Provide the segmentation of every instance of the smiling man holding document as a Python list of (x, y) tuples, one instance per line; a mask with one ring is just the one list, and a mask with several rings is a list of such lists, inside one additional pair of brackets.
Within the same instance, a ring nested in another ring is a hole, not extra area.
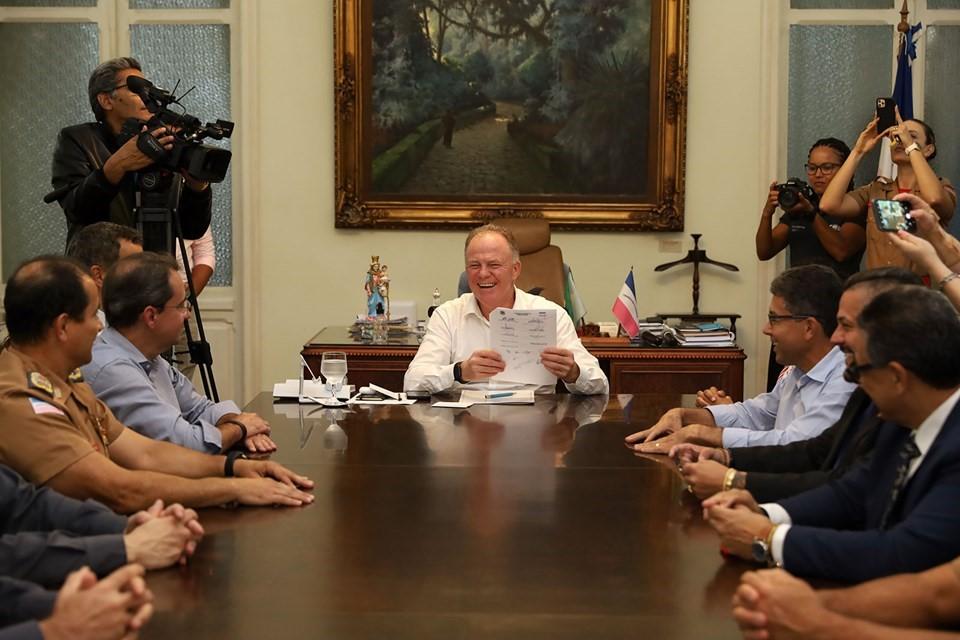
[[(537, 355), (540, 371), (537, 393), (554, 392), (556, 378), (562, 379), (570, 391), (583, 394), (608, 394), (608, 382), (597, 361), (582, 345), (566, 312), (553, 302), (517, 289), (515, 283), (521, 271), (518, 249), (510, 231), (492, 224), (476, 228), (467, 236), (465, 247), (466, 271), (471, 292), (443, 304), (433, 314), (423, 341), (404, 378), (404, 390), (425, 390), (433, 393), (477, 382), (523, 382), (527, 376), (514, 376), (510, 359), (495, 348), (495, 344), (505, 345), (519, 336), (549, 338), (550, 346), (544, 345)], [(503, 330), (508, 323), (521, 321), (526, 328), (513, 334)], [(491, 315), (498, 308), (515, 312)], [(550, 319), (556, 326), (543, 326)]]

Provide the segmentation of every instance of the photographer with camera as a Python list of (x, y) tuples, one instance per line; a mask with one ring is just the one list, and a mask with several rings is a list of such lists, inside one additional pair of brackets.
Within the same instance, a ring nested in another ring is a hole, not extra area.
[[(140, 63), (132, 58), (124, 57), (109, 60), (99, 65), (91, 75), (88, 86), (90, 104), (97, 121), (63, 128), (59, 134), (53, 158), (52, 183), (55, 191), (50, 195), (59, 201), (68, 222), (68, 243), (80, 227), (102, 221), (108, 221), (130, 227), (138, 225), (135, 215), (135, 194), (138, 188), (133, 175), (156, 162), (142, 150), (143, 142), (138, 134), (147, 129), (145, 123), (154, 117), (139, 92), (128, 86), (128, 77), (144, 78)], [(186, 186), (182, 193), (179, 211), (184, 238), (193, 239), (200, 238), (210, 225), (212, 196), (208, 183), (181, 170)], [(174, 150), (178, 127), (157, 123), (148, 130), (161, 153)]]
[[(790, 248), (789, 267), (811, 264), (821, 264), (834, 270), (843, 280), (858, 271), (865, 244), (865, 231), (862, 223), (841, 220), (823, 214), (819, 208), (819, 199), (851, 151), (844, 142), (835, 138), (824, 138), (816, 141), (810, 149), (805, 167), (809, 183), (793, 178), (782, 184), (772, 183), (763, 209), (756, 236), (756, 249), (758, 258), (763, 261), (770, 260), (786, 247)], [(773, 216), (778, 207), (785, 211), (777, 224), (773, 225)]]
[[(790, 251), (787, 267), (809, 264), (821, 264), (834, 270), (843, 280), (858, 271), (866, 241), (865, 231), (862, 223), (844, 220), (825, 215), (819, 210), (819, 199), (850, 153), (850, 149), (843, 141), (832, 137), (817, 140), (810, 149), (805, 167), (809, 184), (794, 177), (782, 184), (772, 183), (762, 213), (756, 236), (756, 249), (758, 258), (763, 261), (770, 260), (789, 245)], [(772, 390), (783, 368), (778, 364), (771, 349), (768, 366), (767, 389)], [(773, 216), (779, 206), (784, 212), (778, 223), (773, 224)], [(846, 187), (849, 191), (853, 182), (847, 181)]]

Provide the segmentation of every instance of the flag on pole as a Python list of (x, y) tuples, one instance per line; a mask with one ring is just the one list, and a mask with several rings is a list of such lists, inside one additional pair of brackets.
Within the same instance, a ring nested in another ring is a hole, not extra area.
[(611, 309), (626, 333), (632, 338), (636, 337), (640, 333), (639, 326), (639, 318), (637, 308), (636, 294), (632, 266)]
[[(911, 26), (906, 34), (901, 32), (897, 58), (897, 70), (892, 98), (897, 104), (901, 118), (906, 121), (914, 117), (913, 105), (913, 93), (912, 62), (917, 56), (915, 37), (922, 28), (922, 22)], [(877, 174), (894, 180), (897, 175), (896, 165), (892, 162), (890, 144), (881, 144), (881, 148)]]

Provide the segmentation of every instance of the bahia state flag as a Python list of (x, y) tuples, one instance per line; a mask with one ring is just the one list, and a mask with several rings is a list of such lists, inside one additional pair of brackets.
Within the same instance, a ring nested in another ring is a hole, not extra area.
[(632, 338), (636, 337), (639, 333), (637, 304), (635, 287), (632, 266), (614, 303), (612, 309), (613, 313), (626, 333)]

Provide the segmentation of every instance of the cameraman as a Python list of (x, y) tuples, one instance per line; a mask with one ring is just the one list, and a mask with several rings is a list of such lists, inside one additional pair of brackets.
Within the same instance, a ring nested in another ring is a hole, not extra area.
[(759, 259), (763, 261), (771, 259), (786, 247), (790, 248), (788, 267), (810, 264), (820, 264), (835, 270), (842, 280), (857, 272), (866, 242), (865, 228), (862, 222), (846, 221), (827, 216), (819, 210), (819, 199), (850, 153), (846, 144), (837, 138), (823, 138), (815, 142), (809, 152), (805, 166), (810, 189), (815, 196), (808, 198), (798, 189), (795, 205), (787, 208), (777, 224), (773, 226), (773, 215), (784, 196), (776, 183), (772, 183), (756, 235), (756, 250)]
[[(125, 123), (131, 119), (146, 123), (152, 116), (141, 98), (127, 87), (127, 77), (133, 76), (143, 77), (140, 63), (132, 57), (111, 59), (99, 65), (91, 75), (88, 86), (89, 100), (97, 122), (65, 127), (59, 134), (53, 158), (52, 183), (55, 190), (65, 189), (58, 198), (68, 222), (68, 243), (80, 227), (102, 221), (108, 221), (131, 227), (137, 226), (134, 211), (135, 186), (132, 174), (152, 164), (152, 160), (138, 149), (136, 135), (121, 143), (120, 135)], [(186, 186), (180, 204), (181, 225), (185, 238), (196, 239), (203, 235), (211, 221), (212, 194), (208, 183), (196, 180), (184, 174)], [(149, 131), (165, 149), (170, 150), (175, 137), (163, 125)]]

